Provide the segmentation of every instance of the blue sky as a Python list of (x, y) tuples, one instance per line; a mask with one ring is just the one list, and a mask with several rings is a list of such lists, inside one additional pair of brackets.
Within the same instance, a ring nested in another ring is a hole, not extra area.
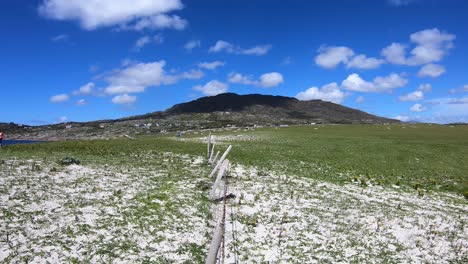
[(320, 99), (334, 102), (382, 116), (407, 120), (444, 123), (461, 121), (468, 122), (468, 17), (468, 0), (331, 0), (323, 1), (293, 0), (289, 1), (271, 0), (202, 0), (198, 1), (176, 0), (146, 1), (142, 0), (6, 0), (0, 3), (0, 33), (3, 37), (0, 46), (0, 82), (3, 113), (0, 122), (12, 122), (35, 125), (69, 121), (84, 121), (121, 117), (163, 110), (177, 103), (188, 101), (202, 96), (228, 92), (243, 94), (254, 93), (291, 96), (303, 100)]

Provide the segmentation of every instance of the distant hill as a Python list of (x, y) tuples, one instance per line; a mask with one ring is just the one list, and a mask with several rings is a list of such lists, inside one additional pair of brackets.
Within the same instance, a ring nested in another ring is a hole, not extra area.
[(394, 123), (399, 121), (369, 114), (362, 111), (350, 108), (337, 104), (320, 100), (301, 101), (295, 98), (280, 96), (262, 95), (258, 94), (240, 95), (233, 93), (226, 93), (215, 96), (205, 97), (189, 102), (175, 105), (164, 112), (171, 115), (195, 113), (232, 112), (260, 116), (268, 116), (272, 119), (283, 119), (310, 121), (314, 121), (322, 123)]
[(13, 124), (3, 124), (0, 128), (12, 138), (21, 139), (30, 139), (47, 140), (107, 138), (132, 134), (147, 134), (171, 131), (177, 131), (231, 127), (267, 126), (317, 124), (370, 124), (397, 123), (401, 121), (377, 116), (337, 104), (320, 100), (301, 101), (290, 97), (254, 94), (240, 95), (233, 93), (225, 93), (219, 95), (201, 98), (188, 102), (175, 105), (167, 110), (112, 120), (101, 120), (90, 122), (72, 122), (42, 126), (20, 126)]

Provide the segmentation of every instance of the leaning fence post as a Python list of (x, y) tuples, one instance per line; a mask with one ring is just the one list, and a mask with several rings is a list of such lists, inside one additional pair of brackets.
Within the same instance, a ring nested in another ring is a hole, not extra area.
[(223, 224), (222, 222), (218, 222), (217, 226), (213, 235), (213, 238), (211, 242), (208, 254), (206, 259), (205, 264), (216, 264), (217, 258), (218, 253), (223, 236), (224, 231)]
[(209, 177), (209, 178), (213, 177), (213, 176), (215, 173), (219, 168), (226, 157), (229, 153), (232, 148), (232, 145), (230, 145), (224, 153), (213, 170), (210, 174)]
[(216, 143), (214, 141), (212, 147), (209, 158), (209, 162), (212, 162), (213, 155)]
[(210, 197), (213, 199), (217, 198), (216, 195), (216, 191), (222, 179), (226, 174), (229, 168), (229, 161), (227, 158), (222, 164), (219, 170), (215, 181), (213, 185), (212, 189), (210, 193)]
[(211, 137), (211, 132), (210, 132), (208, 137), (207, 150), (207, 157), (209, 160), (210, 155), (210, 151)]
[(217, 151), (217, 152), (215, 156), (211, 162), (213, 165), (215, 163), (217, 159), (220, 152), (221, 151)]

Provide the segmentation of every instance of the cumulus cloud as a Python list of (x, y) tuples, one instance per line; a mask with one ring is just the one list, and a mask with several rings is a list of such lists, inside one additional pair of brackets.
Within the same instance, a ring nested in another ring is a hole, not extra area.
[(264, 55), (269, 52), (270, 49), (271, 51), (272, 45), (259, 45), (249, 48), (242, 48), (226, 41), (222, 40), (218, 40), (215, 44), (209, 48), (209, 52), (214, 53), (224, 52), (234, 54), (251, 55), (255, 55), (259, 56)]
[(413, 66), (426, 64), (442, 60), (454, 46), (453, 42), (457, 36), (441, 31), (436, 28), (428, 29), (416, 32), (410, 35), (410, 41), (416, 45), (410, 52), (409, 56), (406, 55), (406, 46), (399, 43), (393, 43), (382, 50), (382, 54), (387, 60), (389, 62), (394, 64), (407, 65)]
[(399, 115), (393, 118), (399, 120), (403, 122), (408, 122), (410, 119), (410, 117), (405, 115)]
[(338, 64), (342, 63), (346, 64), (349, 60), (354, 54), (353, 50), (347, 47), (341, 46), (321, 46), (318, 51), (319, 54), (315, 57), (315, 63), (320, 66), (328, 69), (335, 68)]
[(431, 64), (424, 65), (419, 71), (417, 75), (420, 77), (429, 77), (436, 78), (442, 75), (446, 70), (444, 66), (436, 64), (430, 63)]
[(191, 51), (195, 48), (199, 48), (201, 46), (201, 42), (198, 40), (190, 40), (192, 41), (188, 41), (184, 46), (184, 49), (190, 52)]
[(380, 67), (385, 61), (381, 59), (373, 58), (374, 57), (369, 58), (365, 55), (361, 54), (359, 55), (354, 57), (349, 61), (345, 64), (347, 68), (368, 69), (374, 69)]
[(280, 84), (284, 82), (283, 75), (277, 72), (272, 72), (270, 73), (266, 73), (260, 76), (260, 86), (266, 88), (278, 86)]
[(403, 75), (393, 73), (387, 76), (383, 77), (377, 77), (371, 82), (363, 80), (358, 74), (354, 73), (347, 77), (341, 84), (342, 88), (347, 90), (361, 92), (377, 92), (375, 93), (382, 92), (390, 91), (393, 89), (405, 86), (409, 81), (401, 76)]
[(50, 97), (49, 101), (53, 103), (58, 103), (65, 102), (69, 100), (69, 95), (65, 94), (57, 94), (59, 95), (55, 95), (51, 97)]
[(162, 34), (158, 34), (151, 37), (152, 36), (144, 36), (137, 39), (134, 45), (134, 49), (135, 51), (139, 51), (142, 48), (148, 44), (153, 43), (160, 44), (164, 42), (164, 37)]
[(194, 87), (193, 86), (193, 90), (198, 91), (202, 93), (207, 96), (212, 96), (227, 92), (228, 90), (228, 85), (217, 80), (213, 80), (203, 85), (198, 85)]
[(410, 111), (415, 112), (422, 112), (427, 110), (427, 108), (423, 107), (421, 104), (417, 103), (418, 104), (414, 104), (410, 109)]
[(318, 99), (335, 103), (342, 103), (346, 97), (348, 95), (342, 91), (341, 91), (337, 83), (332, 83), (325, 85), (320, 88), (316, 87), (312, 87), (304, 91), (297, 94), (296, 98), (303, 101)]
[(416, 91), (403, 95), (399, 97), (399, 100), (404, 102), (411, 101), (416, 101), (423, 100), (424, 98), (424, 93), (430, 92), (432, 89), (432, 88), (431, 84), (420, 84)]
[(217, 68), (225, 65), (225, 62), (219, 61), (215, 61), (211, 62), (203, 62), (198, 64), (198, 67), (206, 69), (213, 70)]
[(230, 73), (228, 76), (228, 81), (232, 83), (235, 83), (247, 85), (252, 85), (260, 87), (267, 88), (275, 87), (279, 85), (284, 82), (284, 79), (281, 73), (275, 72), (272, 72), (268, 73), (262, 74), (258, 80), (255, 80), (252, 76), (248, 75), (243, 75), (239, 73)]
[(117, 104), (125, 104), (129, 105), (135, 103), (137, 98), (135, 97), (137, 96), (133, 96), (126, 94), (120, 94), (122, 95), (118, 95), (112, 98), (112, 103)]
[(351, 48), (343, 46), (321, 46), (317, 52), (319, 53), (315, 58), (315, 63), (320, 66), (327, 69), (332, 69), (341, 64), (345, 64), (347, 68), (364, 69), (374, 69), (380, 67), (385, 61), (385, 60), (372, 57), (368, 57), (363, 54), (355, 55), (354, 51)]
[(392, 44), (383, 49), (381, 53), (384, 58), (390, 63), (395, 64), (402, 65), (406, 64), (406, 46), (402, 44), (398, 43), (392, 43)]
[(110, 84), (103, 90), (107, 94), (115, 94), (138, 93), (144, 92), (147, 87), (173, 84), (182, 79), (198, 79), (204, 76), (203, 72), (197, 70), (193, 70), (177, 74), (168, 74), (164, 68), (167, 63), (163, 60), (153, 62), (132, 64), (122, 69), (115, 70), (110, 76), (106, 77), (106, 81)]
[(140, 0), (89, 0), (85, 1), (81, 0), (43, 0), (38, 9), (39, 13), (43, 16), (51, 19), (62, 20), (70, 20), (79, 22), (82, 28), (88, 30), (92, 30), (101, 27), (120, 25), (125, 25), (129, 29), (141, 30), (146, 28), (153, 29), (171, 28), (178, 29), (184, 29), (188, 22), (177, 16), (165, 14), (173, 11), (182, 9), (184, 4), (179, 0), (160, 0), (156, 1)]
[(93, 93), (95, 85), (93, 82), (90, 82), (82, 86), (77, 90), (73, 92), (73, 95), (89, 95)]
[(418, 90), (413, 92), (399, 97), (399, 100), (404, 102), (409, 101), (416, 101), (423, 100), (424, 98), (424, 93), (421, 91)]
[(228, 76), (228, 81), (231, 83), (235, 83), (247, 85), (257, 85), (258, 81), (253, 80), (253, 77), (251, 76), (243, 75), (239, 73), (230, 73)]

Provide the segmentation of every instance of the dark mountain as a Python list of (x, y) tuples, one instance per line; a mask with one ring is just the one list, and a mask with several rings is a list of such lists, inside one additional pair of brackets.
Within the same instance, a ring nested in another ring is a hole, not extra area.
[(364, 112), (337, 104), (320, 100), (301, 101), (295, 98), (280, 96), (262, 95), (258, 94), (240, 95), (233, 93), (226, 93), (215, 96), (205, 97), (189, 102), (175, 105), (164, 112), (167, 114), (172, 115), (195, 113), (229, 112), (234, 114), (239, 113), (251, 115), (258, 117), (266, 117), (270, 122), (273, 120), (283, 120), (286, 124), (293, 120), (293, 123), (316, 122), (325, 123), (394, 123), (400, 121), (380, 117), (368, 114)]
[(179, 131), (201, 129), (209, 129), (227, 127), (269, 126), (286, 125), (301, 125), (313, 123), (322, 124), (371, 124), (396, 123), (400, 121), (380, 117), (334, 103), (318, 100), (302, 101), (289, 97), (254, 94), (246, 95), (240, 95), (232, 93), (226, 93), (214, 96), (201, 98), (185, 103), (178, 104), (164, 111), (112, 120), (101, 120), (89, 122), (72, 122), (42, 126), (21, 126), (14, 124), (0, 124), (0, 128), (11, 138), (20, 139), (26, 139), (49, 140), (106, 138), (127, 135), (158, 133), (168, 131)]
[(297, 99), (288, 97), (254, 94), (244, 95), (240, 95), (233, 93), (226, 93), (218, 95), (200, 98), (190, 102), (177, 104), (165, 111), (170, 114), (191, 113), (206, 113), (220, 111), (224, 112), (229, 111), (237, 112), (245, 110), (249, 107), (257, 105), (276, 108), (281, 107), (287, 108), (298, 101)]

